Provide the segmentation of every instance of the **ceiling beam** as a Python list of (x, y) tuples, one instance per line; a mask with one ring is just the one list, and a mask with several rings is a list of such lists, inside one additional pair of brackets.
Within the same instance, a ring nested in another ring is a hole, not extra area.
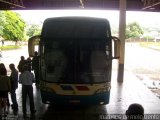
[(84, 0), (79, 0), (80, 2), (81, 8), (84, 8)]
[(25, 8), (25, 6), (23, 4), (23, 0), (9, 0), (11, 1), (4, 0), (0, 0), (0, 2), (10, 5), (12, 6), (10, 7), (14, 7)]
[(144, 5), (143, 10), (148, 9), (155, 9), (156, 6), (160, 5), (160, 1), (158, 0), (143, 0)]

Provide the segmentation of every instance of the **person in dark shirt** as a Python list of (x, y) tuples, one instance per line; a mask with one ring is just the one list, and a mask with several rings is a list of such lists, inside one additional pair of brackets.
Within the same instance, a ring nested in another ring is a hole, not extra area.
[[(0, 63), (0, 75), (5, 76), (7, 76), (7, 70), (4, 64), (5, 63)], [(10, 104), (9, 99), (7, 94), (7, 105), (9, 108)]]
[(11, 82), (11, 99), (13, 104), (11, 105), (13, 110), (16, 111), (18, 111), (18, 105), (16, 97), (16, 90), (18, 87), (18, 71), (16, 69), (14, 64), (10, 64), (9, 67), (11, 70), (10, 80)]
[(0, 63), (0, 75), (6, 75), (7, 77), (7, 70), (4, 64), (5, 63)]
[(21, 56), (21, 58), (19, 62), (18, 67), (19, 72), (20, 72), (24, 71), (22, 69), (23, 67), (26, 63), (25, 57), (23, 56)]
[[(3, 100), (3, 105), (5, 115), (6, 113), (6, 106), (7, 104), (9, 108), (10, 103), (9, 105), (8, 92), (10, 92), (10, 87), (11, 89), (10, 84), (10, 80), (8, 76), (7, 77), (7, 72), (4, 64), (2, 62), (0, 65), (0, 98), (2, 102)], [(1, 112), (1, 107), (0, 110)]]
[(32, 69), (34, 72), (36, 81), (36, 85), (38, 88), (39, 84), (39, 58), (38, 53), (39, 52), (35, 51), (35, 55), (32, 60)]
[(131, 104), (128, 108), (128, 110), (126, 110), (126, 112), (127, 120), (143, 120), (144, 116), (144, 110), (143, 106), (137, 103), (135, 103)]
[(28, 57), (26, 61), (26, 63), (28, 67), (29, 72), (31, 72), (32, 68), (32, 61), (30, 57)]

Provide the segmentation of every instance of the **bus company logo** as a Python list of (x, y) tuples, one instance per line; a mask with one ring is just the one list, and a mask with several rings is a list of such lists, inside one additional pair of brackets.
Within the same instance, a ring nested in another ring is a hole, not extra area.
[(86, 86), (76, 86), (76, 89), (80, 91), (88, 91), (90, 89)]

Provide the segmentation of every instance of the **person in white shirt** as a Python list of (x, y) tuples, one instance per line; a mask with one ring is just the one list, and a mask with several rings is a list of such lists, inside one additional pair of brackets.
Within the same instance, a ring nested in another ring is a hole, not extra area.
[(22, 84), (22, 104), (23, 114), (25, 118), (27, 110), (26, 107), (27, 94), (29, 96), (30, 104), (30, 108), (31, 116), (34, 116), (36, 111), (35, 109), (34, 100), (33, 93), (33, 89), (32, 85), (35, 81), (34, 75), (33, 73), (28, 71), (28, 67), (29, 66), (25, 65), (23, 66), (23, 70), (19, 77), (19, 83)]

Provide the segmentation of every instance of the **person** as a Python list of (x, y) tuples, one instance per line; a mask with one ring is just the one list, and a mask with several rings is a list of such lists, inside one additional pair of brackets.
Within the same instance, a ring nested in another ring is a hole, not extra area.
[(10, 84), (10, 80), (8, 76), (4, 74), (7, 73), (4, 71), (6, 71), (5, 67), (3, 63), (1, 63), (0, 66), (0, 101), (4, 103), (3, 104), (5, 115), (6, 113), (6, 106), (8, 103), (8, 92), (9, 92), (11, 88)]
[(18, 111), (18, 105), (16, 97), (16, 90), (18, 87), (18, 71), (16, 69), (14, 64), (10, 64), (9, 67), (11, 71), (10, 77), (11, 85), (11, 94), (12, 106), (11, 104), (12, 109), (16, 112)]
[(23, 56), (21, 56), (20, 59), (18, 66), (19, 73), (20, 72), (22, 72), (22, 69), (23, 67), (26, 63), (25, 57)]
[(1, 40), (2, 44), (3, 47), (4, 45), (4, 40)]
[(32, 69), (34, 72), (36, 81), (36, 85), (38, 88), (39, 82), (39, 58), (38, 53), (39, 52), (35, 51), (35, 55), (32, 60)]
[(7, 77), (7, 70), (4, 64), (5, 63), (0, 63), (0, 75), (6, 75)]
[(28, 66), (26, 65), (24, 65), (22, 70), (23, 70), (21, 74), (19, 76), (19, 83), (22, 84), (22, 108), (24, 117), (26, 116), (27, 108), (26, 110), (26, 105), (27, 95), (28, 95), (30, 103), (30, 108), (31, 116), (34, 116), (36, 111), (35, 108), (33, 94), (33, 89), (32, 85), (35, 80), (34, 77), (33, 73), (28, 71)]
[(143, 106), (137, 103), (135, 103), (131, 104), (128, 108), (128, 110), (126, 110), (126, 112), (127, 120), (143, 120), (144, 116), (144, 110)]
[[(7, 70), (4, 64), (5, 63), (0, 63), (0, 75), (5, 76), (7, 76)], [(10, 104), (9, 99), (7, 94), (7, 105), (9, 108)]]
[(28, 65), (28, 69), (30, 73), (31, 72), (32, 66), (32, 61), (30, 57), (28, 57), (26, 61), (26, 64)]

